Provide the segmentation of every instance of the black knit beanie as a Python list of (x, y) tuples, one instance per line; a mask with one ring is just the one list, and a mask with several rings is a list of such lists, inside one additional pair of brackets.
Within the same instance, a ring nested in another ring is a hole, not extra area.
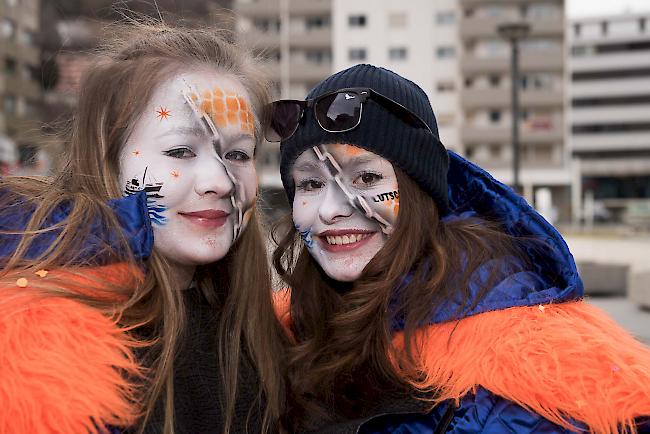
[(290, 205), (293, 201), (295, 187), (291, 173), (291, 167), (300, 154), (311, 147), (322, 144), (352, 144), (372, 152), (385, 158), (408, 175), (426, 192), (434, 199), (441, 215), (448, 214), (447, 174), (449, 163), (447, 151), (440, 141), (435, 116), (428, 98), (424, 91), (414, 83), (389, 70), (365, 64), (357, 65), (337, 73), (324, 80), (308, 93), (307, 100), (329, 92), (345, 88), (367, 87), (399, 103), (414, 113), (427, 124), (433, 133), (433, 137), (425, 128), (416, 128), (405, 123), (394, 114), (371, 98), (365, 102), (360, 125), (351, 131), (339, 133), (330, 133), (323, 130), (318, 124), (310, 108), (305, 113), (297, 130), (290, 138), (282, 142), (280, 148), (280, 170), (282, 180)]

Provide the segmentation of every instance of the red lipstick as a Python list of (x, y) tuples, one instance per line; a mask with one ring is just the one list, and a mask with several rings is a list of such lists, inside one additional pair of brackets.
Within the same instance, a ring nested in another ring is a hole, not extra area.
[(202, 210), (190, 212), (179, 212), (178, 214), (187, 219), (191, 222), (205, 229), (215, 229), (223, 226), (226, 222), (230, 214), (224, 211), (208, 209), (209, 210)]

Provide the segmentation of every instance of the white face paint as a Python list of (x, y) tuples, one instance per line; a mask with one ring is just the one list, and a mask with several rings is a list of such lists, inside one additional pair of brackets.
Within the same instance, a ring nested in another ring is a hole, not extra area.
[[(235, 240), (239, 223), (245, 225), (256, 197), (257, 180), (254, 162), (255, 141), (254, 136), (254, 118), (250, 108), (248, 93), (239, 80), (212, 70), (206, 70), (175, 76), (157, 88), (151, 100), (134, 126), (120, 156), (120, 185), (126, 195), (145, 189), (154, 231), (154, 247), (167, 258), (180, 265), (193, 266), (214, 262), (224, 257)], [(215, 131), (210, 131), (200, 117), (200, 112), (211, 119)], [(241, 204), (243, 216), (238, 215), (237, 203)]]
[(387, 160), (373, 153), (351, 145), (336, 144), (320, 146), (321, 151), (329, 152), (341, 168), (340, 179), (350, 195), (363, 197), (373, 213), (379, 214), (388, 225), (388, 230), (382, 230), (382, 226), (376, 219), (368, 217), (355, 206), (337, 183), (326, 163), (321, 160), (313, 149), (308, 149), (298, 157), (292, 168), (292, 176), (296, 187), (293, 205), (293, 221), (311, 254), (328, 276), (339, 281), (354, 281), (359, 277), (365, 267), (385, 243), (398, 214), (399, 204), (398, 183), (392, 164)]

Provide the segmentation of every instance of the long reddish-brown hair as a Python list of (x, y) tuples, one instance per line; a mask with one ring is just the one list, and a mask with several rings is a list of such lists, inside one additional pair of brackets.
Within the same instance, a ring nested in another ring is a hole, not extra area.
[[(33, 206), (33, 214), (15, 252), (3, 265), (0, 283), (11, 283), (10, 273), (62, 266), (82, 274), (79, 264), (82, 259), (70, 253), (80, 251), (99, 221), (107, 234), (121, 234), (119, 222), (106, 203), (110, 199), (122, 196), (119, 184), (119, 156), (133, 126), (158, 85), (180, 72), (195, 67), (212, 69), (240, 80), (248, 92), (253, 110), (261, 120), (263, 108), (269, 101), (268, 84), (260, 65), (248, 53), (231, 43), (216, 30), (133, 23), (113, 27), (109, 38), (82, 82), (78, 104), (67, 135), (61, 170), (52, 178), (6, 177), (0, 180), (0, 190), (13, 192), (0, 207), (0, 211), (12, 212), (14, 206)], [(215, 315), (219, 315), (219, 358), (226, 395), (224, 412), (226, 433), (233, 422), (239, 366), (242, 350), (249, 353), (261, 381), (259, 401), (264, 407), (263, 431), (275, 431), (284, 403), (284, 385), (281, 365), (283, 336), (272, 309), (270, 274), (264, 241), (255, 212), (242, 236), (219, 263), (199, 267), (196, 274), (198, 286), (215, 308)], [(114, 281), (99, 286), (120, 295), (119, 300), (94, 297), (71, 290), (68, 282), (49, 281), (40, 285), (43, 291), (75, 298), (110, 315), (117, 311), (120, 325), (132, 330), (142, 326), (154, 331), (155, 356), (149, 365), (149, 380), (134, 399), (140, 404), (143, 427), (159, 399), (165, 399), (165, 433), (174, 433), (173, 367), (178, 338), (185, 326), (183, 299), (172, 283), (172, 266), (154, 249), (141, 284), (116, 285)], [(113, 244), (106, 243), (100, 255), (131, 264), (134, 270), (139, 267), (127, 248), (127, 240), (118, 237)], [(50, 231), (59, 231), (50, 248), (37, 258), (27, 257), (27, 251), (38, 235)], [(56, 207), (67, 203), (72, 205), (68, 219), (56, 227), (44, 227), (47, 218)], [(257, 145), (261, 144), (261, 124), (256, 122)]]
[[(436, 310), (452, 296), (467, 301), (452, 316), (461, 314), (461, 310), (472, 308), (489, 290), (500, 269), (496, 266), (484, 280), (477, 297), (470, 297), (470, 284), (474, 271), (492, 259), (520, 254), (517, 241), (501, 230), (497, 224), (476, 218), (442, 222), (433, 199), (417, 186), (415, 182), (396, 167), (400, 196), (400, 208), (394, 231), (383, 247), (365, 268), (359, 279), (352, 283), (336, 282), (326, 276), (301, 242), (294, 228), (274, 230), (278, 245), (273, 256), (273, 264), (279, 275), (291, 288), (291, 315), (297, 343), (289, 350), (288, 379), (291, 391), (286, 419), (296, 429), (309, 427), (310, 419), (361, 417), (377, 403), (377, 396), (383, 396), (388, 392), (421, 398), (435, 398), (436, 390), (415, 390), (410, 381), (420, 376), (414, 356), (416, 349), (414, 332), (429, 321)], [(393, 347), (391, 323), (402, 321), (406, 346), (400, 351)]]

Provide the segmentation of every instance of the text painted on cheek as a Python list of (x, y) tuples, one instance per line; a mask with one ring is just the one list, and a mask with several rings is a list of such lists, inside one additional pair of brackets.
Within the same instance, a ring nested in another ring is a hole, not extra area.
[(254, 115), (245, 99), (237, 94), (232, 90), (216, 87), (212, 90), (207, 90), (200, 92), (200, 94), (193, 92), (188, 95), (212, 120), (217, 127), (222, 128), (229, 126), (239, 127), (242, 131), (253, 134), (254, 132)]
[(393, 192), (388, 192), (379, 194), (375, 196), (373, 196), (373, 201), (376, 202), (381, 202), (399, 199), (399, 195), (397, 191), (391, 191)]

